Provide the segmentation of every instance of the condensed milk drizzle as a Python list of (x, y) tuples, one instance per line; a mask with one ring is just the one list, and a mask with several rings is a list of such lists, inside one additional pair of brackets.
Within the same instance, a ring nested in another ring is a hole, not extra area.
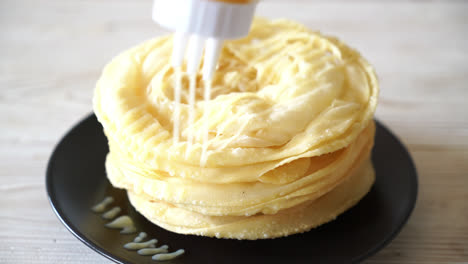
[(109, 220), (113, 219), (121, 212), (121, 208), (117, 206), (116, 206), (111, 209), (107, 211), (101, 215), (103, 219)]
[(92, 211), (97, 213), (101, 213), (105, 211), (106, 207), (114, 201), (113, 197), (107, 196), (104, 200), (92, 207)]
[[(151, 239), (145, 242), (142, 241), (148, 236), (145, 232), (140, 232), (133, 242), (126, 243), (123, 247), (128, 250), (135, 251), (140, 255), (145, 256), (152, 255), (152, 259), (158, 261), (171, 260), (181, 255), (185, 252), (182, 248), (172, 253), (168, 253), (168, 246), (166, 245), (156, 248), (157, 239)], [(137, 231), (131, 218), (127, 215), (120, 216), (114, 219), (121, 211), (121, 207), (115, 206), (111, 209), (106, 211), (107, 207), (115, 201), (112, 197), (106, 197), (105, 199), (91, 208), (92, 211), (98, 213), (102, 213), (101, 218), (108, 220), (115, 219), (104, 226), (114, 229), (121, 229), (120, 234), (130, 234)]]
[(135, 238), (133, 242), (140, 242), (147, 237), (147, 234), (144, 232), (140, 232), (138, 236)]
[(155, 248), (156, 242), (157, 244), (157, 239), (152, 239), (145, 242), (130, 242), (124, 245), (124, 249), (125, 248), (129, 250), (137, 250), (147, 248)]
[(156, 248), (146, 248), (138, 250), (137, 253), (144, 256), (151, 255), (153, 255), (161, 253), (167, 253), (168, 251), (168, 247), (167, 245), (163, 245), (163, 246)]
[(111, 222), (105, 225), (106, 227), (114, 229), (123, 229), (119, 232), (122, 234), (130, 234), (136, 232), (136, 229), (133, 223), (133, 221), (129, 216), (125, 215), (124, 215), (117, 218)]
[(180, 249), (176, 251), (171, 253), (167, 253), (157, 254), (152, 257), (153, 260), (161, 261), (174, 259), (175, 258), (183, 254), (184, 254), (185, 251), (182, 249)]

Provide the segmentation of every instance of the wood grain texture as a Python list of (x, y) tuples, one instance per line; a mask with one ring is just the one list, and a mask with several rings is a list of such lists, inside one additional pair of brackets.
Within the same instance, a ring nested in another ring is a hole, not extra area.
[[(266, 0), (258, 7), (258, 13), (263, 16), (292, 18), (328, 34), (335, 35), (361, 51), (376, 68), (381, 82), (381, 98), (376, 116), (396, 133), (407, 145), (415, 161), (419, 174), (420, 188), (419, 199), (412, 217), (397, 238), (387, 247), (365, 263), (468, 263), (468, 14), (468, 1), (351, 1), (347, 0), (319, 1), (298, 0), (292, 1)], [(107, 260), (81, 243), (68, 232), (55, 216), (48, 203), (44, 185), (45, 166), (52, 149), (62, 135), (76, 122), (90, 112), (93, 87), (104, 65), (119, 52), (144, 40), (163, 33), (150, 19), (151, 0), (86, 0), (1, 0), (0, 5), (0, 192), (0, 263), (107, 263)]]

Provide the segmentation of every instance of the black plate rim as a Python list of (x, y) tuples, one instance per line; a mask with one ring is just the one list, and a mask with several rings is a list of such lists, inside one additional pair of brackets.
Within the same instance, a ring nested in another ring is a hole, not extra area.
[[(97, 245), (89, 239), (75, 226), (71, 222), (66, 216), (57, 203), (57, 198), (52, 188), (53, 184), (51, 175), (53, 163), (59, 147), (72, 132), (95, 115), (91, 112), (70, 128), (54, 147), (52, 154), (49, 159), (46, 171), (45, 184), (49, 203), (58, 219), (67, 229), (71, 233), (80, 241), (99, 254), (116, 263), (125, 264), (132, 264), (115, 255), (111, 252)], [(413, 160), (408, 150), (398, 137), (385, 125), (376, 119), (374, 120), (379, 125), (396, 140), (396, 142), (404, 151), (408, 159), (412, 173), (415, 177), (411, 178), (412, 183), (415, 187), (414, 191), (408, 206), (405, 211), (405, 217), (392, 233), (390, 233), (377, 244), (366, 252), (358, 256), (351, 260), (351, 263), (359, 263), (368, 258), (374, 255), (386, 246), (399, 234), (403, 227), (408, 221), (412, 214), (416, 205), (419, 189), (418, 174)]]
[(389, 244), (400, 232), (404, 226), (405, 226), (412, 214), (416, 205), (418, 196), (419, 186), (417, 170), (415, 164), (409, 151), (398, 137), (385, 125), (381, 122), (376, 119), (374, 119), (376, 123), (383, 128), (387, 132), (393, 136), (398, 144), (405, 152), (405, 154), (408, 158), (411, 168), (410, 168), (415, 176), (411, 179), (415, 187), (415, 189), (408, 207), (405, 211), (405, 217), (398, 227), (397, 226), (393, 232), (388, 234), (382, 241), (380, 244), (378, 244), (371, 248), (365, 253), (353, 259), (351, 263), (359, 263), (368, 258), (374, 255)]
[(53, 161), (56, 155), (59, 147), (70, 134), (84, 123), (90, 118), (92, 118), (94, 114), (90, 113), (83, 118), (69, 129), (66, 133), (54, 147), (52, 154), (49, 159), (46, 171), (46, 189), (49, 202), (55, 214), (60, 221), (67, 229), (70, 232), (80, 241), (93, 250), (108, 259), (121, 264), (131, 264), (126, 261), (116, 256), (107, 250), (97, 245), (89, 239), (75, 226), (72, 223), (61, 209), (57, 202), (57, 198), (53, 190), (52, 175), (51, 177), (52, 171)]

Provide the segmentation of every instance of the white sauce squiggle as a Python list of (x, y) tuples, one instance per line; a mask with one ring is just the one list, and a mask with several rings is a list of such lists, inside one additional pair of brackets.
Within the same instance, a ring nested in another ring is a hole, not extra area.
[[(181, 255), (185, 252), (182, 248), (172, 253), (168, 253), (168, 246), (166, 245), (156, 248), (157, 239), (151, 239), (145, 242), (141, 242), (148, 236), (145, 232), (140, 232), (133, 242), (126, 243), (123, 247), (128, 250), (137, 251), (138, 255), (147, 256), (152, 255), (152, 259), (158, 261), (171, 260)], [(105, 212), (108, 206), (114, 202), (113, 197), (106, 197), (105, 199), (91, 208), (92, 211), (98, 213), (103, 213), (101, 217), (108, 220), (115, 219), (114, 220), (104, 225), (107, 227), (114, 229), (121, 229), (120, 234), (130, 234), (137, 231), (132, 219), (126, 214), (114, 219), (121, 211), (120, 207), (116, 206)]]
[(134, 242), (140, 242), (145, 238), (147, 237), (147, 234), (144, 232), (140, 232), (138, 236), (134, 239)]
[(123, 229), (119, 232), (122, 234), (130, 234), (136, 232), (136, 229), (131, 218), (129, 216), (125, 215), (123, 216), (121, 216), (109, 223), (105, 225), (106, 227), (114, 229)]
[(154, 255), (160, 253), (167, 253), (168, 251), (168, 247), (167, 245), (163, 245), (163, 246), (156, 248), (147, 248), (141, 249), (137, 251), (138, 254), (146, 256), (147, 255)]
[(109, 197), (109, 196), (104, 199), (104, 200), (92, 207), (92, 211), (98, 213), (104, 212), (104, 211), (108, 205), (112, 203), (114, 201), (113, 197)]
[(183, 254), (184, 254), (185, 251), (182, 249), (180, 249), (176, 251), (171, 253), (167, 253), (157, 254), (152, 257), (153, 260), (161, 261), (174, 259), (175, 258)]
[(129, 250), (137, 250), (145, 248), (154, 248), (157, 242), (157, 239), (152, 239), (145, 242), (131, 242), (124, 245), (124, 249), (125, 248)]
[(109, 220), (113, 219), (121, 212), (121, 208), (117, 206), (116, 206), (106, 212), (102, 214), (102, 218)]

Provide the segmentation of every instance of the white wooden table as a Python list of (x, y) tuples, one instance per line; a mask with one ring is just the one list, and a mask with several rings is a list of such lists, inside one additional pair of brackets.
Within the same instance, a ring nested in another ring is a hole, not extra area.
[[(261, 3), (258, 14), (269, 17), (286, 17), (300, 21), (311, 27), (337, 36), (358, 49), (375, 65), (381, 81), (381, 94), (377, 117), (394, 131), (408, 146), (419, 171), (420, 189), (418, 202), (412, 217), (399, 235), (388, 247), (369, 259), (366, 263), (468, 263), (468, 1), (360, 1), (338, 0), (318, 1), (298, 0), (294, 1), (266, 0)], [(0, 263), (105, 263), (109, 261), (85, 246), (69, 233), (53, 213), (48, 203), (44, 184), (46, 164), (53, 147), (64, 133), (76, 122), (90, 112), (93, 88), (103, 66), (117, 53), (144, 40), (163, 33), (150, 19), (151, 0), (96, 0), (90, 1), (68, 0), (0, 0), (0, 245)]]

